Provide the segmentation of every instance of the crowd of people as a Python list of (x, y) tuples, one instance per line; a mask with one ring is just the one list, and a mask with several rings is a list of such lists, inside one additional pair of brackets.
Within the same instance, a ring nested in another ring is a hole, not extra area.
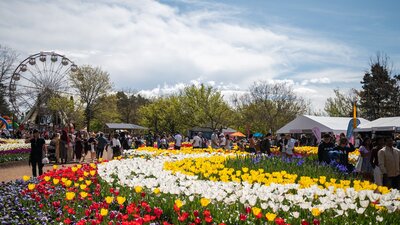
[[(137, 148), (144, 145), (152, 146), (156, 144), (159, 149), (170, 149), (170, 143), (174, 143), (173, 149), (180, 150), (184, 141), (192, 144), (192, 148), (209, 148), (231, 150), (235, 144), (241, 150), (252, 153), (262, 153), (270, 155), (272, 146), (277, 146), (284, 157), (291, 157), (294, 153), (294, 148), (300, 143), (290, 135), (292, 134), (281, 134), (278, 139), (269, 133), (260, 138), (256, 138), (251, 134), (246, 138), (232, 137), (228, 134), (224, 134), (216, 129), (208, 140), (201, 132), (194, 133), (192, 137), (186, 137), (178, 132), (173, 135), (164, 133), (162, 134), (134, 135), (124, 132), (110, 134), (106, 137), (102, 132), (92, 133), (81, 131), (70, 133), (65, 130), (51, 134), (47, 132), (40, 133), (36, 130), (26, 135), (26, 143), (30, 143), (32, 149), (29, 162), (32, 166), (33, 177), (37, 175), (36, 166), (41, 176), (43, 169), (43, 154), (47, 155), (50, 160), (56, 163), (81, 162), (88, 160), (92, 162), (104, 157), (102, 153), (107, 152), (109, 159), (120, 156), (123, 149)], [(330, 134), (324, 134), (318, 148), (318, 159), (320, 163), (329, 164), (335, 163), (343, 165), (349, 172), (355, 171), (363, 175), (365, 179), (373, 180), (377, 185), (383, 185), (393, 188), (400, 188), (400, 150), (396, 148), (393, 137), (378, 137), (374, 139), (357, 137), (357, 142), (360, 156), (355, 166), (348, 162), (349, 153), (356, 151), (356, 147), (342, 133), (338, 139)], [(50, 137), (50, 143), (46, 145), (45, 137)], [(400, 137), (398, 143), (400, 146)]]
[(371, 138), (367, 137), (363, 138), (360, 135), (357, 139), (359, 144), (358, 149), (360, 155), (355, 166), (354, 166), (348, 162), (348, 154), (355, 151), (356, 147), (348, 141), (344, 134), (342, 134), (338, 142), (329, 134), (323, 135), (323, 139), (318, 148), (318, 158), (321, 163), (329, 164), (333, 162), (337, 162), (347, 167), (348, 171), (355, 171), (361, 174), (366, 179), (373, 181), (378, 185), (383, 185), (392, 188), (400, 189), (400, 150), (396, 147), (398, 147), (391, 136)]

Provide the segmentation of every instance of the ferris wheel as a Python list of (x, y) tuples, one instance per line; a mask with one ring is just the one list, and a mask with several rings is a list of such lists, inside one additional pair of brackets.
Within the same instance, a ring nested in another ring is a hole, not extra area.
[(36, 116), (40, 110), (46, 106), (50, 98), (55, 95), (60, 95), (64, 93), (69, 93), (70, 86), (69, 83), (69, 72), (76, 72), (78, 68), (76, 64), (66, 57), (54, 52), (39, 52), (41, 53), (34, 54), (22, 61), (17, 67), (11, 76), (9, 88), (9, 100), (16, 115), (20, 116), (24, 116), (25, 112), (29, 114), (24, 117), (24, 122), (32, 116)]

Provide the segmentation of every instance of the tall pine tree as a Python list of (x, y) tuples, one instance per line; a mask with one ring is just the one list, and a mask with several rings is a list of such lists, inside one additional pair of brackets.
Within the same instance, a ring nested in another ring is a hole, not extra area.
[(382, 117), (398, 116), (400, 113), (398, 104), (399, 94), (399, 86), (395, 77), (392, 77), (391, 71), (388, 65), (389, 58), (385, 55), (382, 55), (378, 53), (375, 59), (371, 60), (371, 65), (370, 70), (366, 72), (361, 82), (362, 86), (362, 89), (360, 93), (360, 107), (364, 110), (366, 119), (373, 120)]

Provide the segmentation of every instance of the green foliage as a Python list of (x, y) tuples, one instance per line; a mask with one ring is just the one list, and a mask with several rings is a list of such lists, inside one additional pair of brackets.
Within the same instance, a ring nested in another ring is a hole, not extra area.
[(184, 125), (184, 119), (181, 115), (181, 104), (178, 96), (170, 96), (168, 97), (159, 98), (154, 100), (149, 104), (140, 108), (139, 111), (141, 125), (146, 126), (157, 132), (168, 132), (173, 133), (177, 131), (182, 131), (187, 128)]
[(105, 125), (105, 123), (117, 123), (121, 122), (119, 111), (117, 107), (117, 97), (114, 93), (113, 95), (106, 95), (99, 97), (95, 103), (95, 107), (97, 110), (91, 122), (91, 126), (92, 130), (97, 131), (103, 130)]
[(328, 114), (329, 116), (334, 117), (352, 117), (353, 115), (353, 103), (355, 99), (356, 95), (356, 91), (354, 90), (351, 92), (347, 94), (343, 93), (338, 89), (334, 89), (334, 91), (335, 97), (332, 97), (328, 98), (325, 104), (325, 110)]
[(72, 123), (74, 124), (78, 127), (82, 127), (84, 122), (84, 114), (82, 109), (82, 105), (74, 101), (72, 97), (70, 98), (63, 96), (54, 96), (49, 99), (48, 106), (48, 107), (52, 112), (53, 110), (53, 115), (60, 117), (64, 121), (61, 121), (62, 125), (64, 123)]
[(177, 95), (168, 96), (155, 99), (151, 103), (140, 108), (139, 112), (141, 119), (140, 121), (142, 125), (146, 126), (156, 131), (164, 131), (173, 133), (177, 131), (184, 132), (191, 128), (196, 126), (201, 127), (207, 127), (212, 129), (224, 127), (228, 126), (232, 111), (222, 97), (221, 93), (215, 89), (209, 86), (201, 85), (198, 87), (193, 85), (185, 88)]
[(121, 116), (121, 120), (125, 123), (132, 123), (137, 124), (139, 121), (139, 116), (138, 114), (139, 108), (149, 103), (149, 99), (148, 99), (138, 94), (127, 92), (120, 91), (116, 93), (117, 103), (118, 110)]
[(258, 132), (267, 133), (270, 129), (274, 132), (292, 120), (298, 115), (301, 115), (309, 111), (309, 103), (305, 101), (302, 97), (297, 96), (293, 91), (293, 88), (289, 85), (285, 83), (278, 83), (272, 84), (265, 81), (256, 82), (249, 88), (249, 93), (242, 96), (241, 97), (235, 96), (233, 100), (238, 114), (235, 125), (238, 127), (243, 126), (249, 126), (250, 130), (254, 132)]
[(381, 117), (385, 117), (396, 116), (400, 115), (400, 108), (399, 104), (400, 100), (400, 88), (398, 82), (400, 77), (396, 76), (392, 77), (391, 71), (388, 65), (388, 57), (384, 55), (377, 54), (376, 59), (371, 60), (371, 65), (370, 70), (366, 72), (361, 82), (362, 86), (362, 89), (360, 93), (361, 100), (360, 102), (361, 106), (365, 112), (365, 118), (370, 120), (374, 120)]
[(212, 129), (226, 127), (229, 123), (229, 118), (232, 114), (232, 111), (227, 104), (223, 99), (222, 93), (210, 86), (206, 86), (202, 84), (198, 87), (194, 85), (188, 86), (182, 90), (179, 96), (179, 100), (181, 101), (182, 110), (181, 111), (183, 118), (187, 118), (184, 122), (189, 126), (193, 127), (194, 126), (206, 127)]

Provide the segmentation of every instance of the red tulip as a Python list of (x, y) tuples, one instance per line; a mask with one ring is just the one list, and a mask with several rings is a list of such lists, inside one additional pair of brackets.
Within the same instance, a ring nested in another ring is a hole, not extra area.
[(280, 217), (279, 217), (275, 219), (275, 223), (278, 225), (284, 225), (285, 223), (284, 219)]
[(250, 208), (249, 206), (245, 208), (246, 213), (249, 214), (251, 211), (251, 206)]
[(200, 224), (201, 223), (201, 219), (198, 217), (196, 217), (194, 221), (196, 224)]
[(247, 216), (243, 214), (239, 214), (241, 215), (239, 217), (241, 221), (245, 221), (247, 218)]
[(314, 218), (313, 223), (315, 225), (320, 225), (320, 221), (318, 219)]
[(185, 212), (180, 216), (179, 215), (178, 220), (182, 222), (186, 220), (188, 218), (189, 214), (190, 213)]
[(205, 217), (205, 221), (208, 223), (212, 223), (213, 221), (213, 219), (210, 215), (209, 217)]
[(309, 224), (304, 218), (301, 222), (301, 225), (309, 225)]
[(65, 224), (70, 224), (71, 222), (72, 221), (68, 218), (67, 217), (64, 221)]
[(210, 211), (208, 210), (204, 210), (203, 215), (206, 217), (210, 217), (211, 215)]
[(193, 213), (194, 216), (197, 217), (199, 216), (199, 214), (198, 210), (195, 210)]

